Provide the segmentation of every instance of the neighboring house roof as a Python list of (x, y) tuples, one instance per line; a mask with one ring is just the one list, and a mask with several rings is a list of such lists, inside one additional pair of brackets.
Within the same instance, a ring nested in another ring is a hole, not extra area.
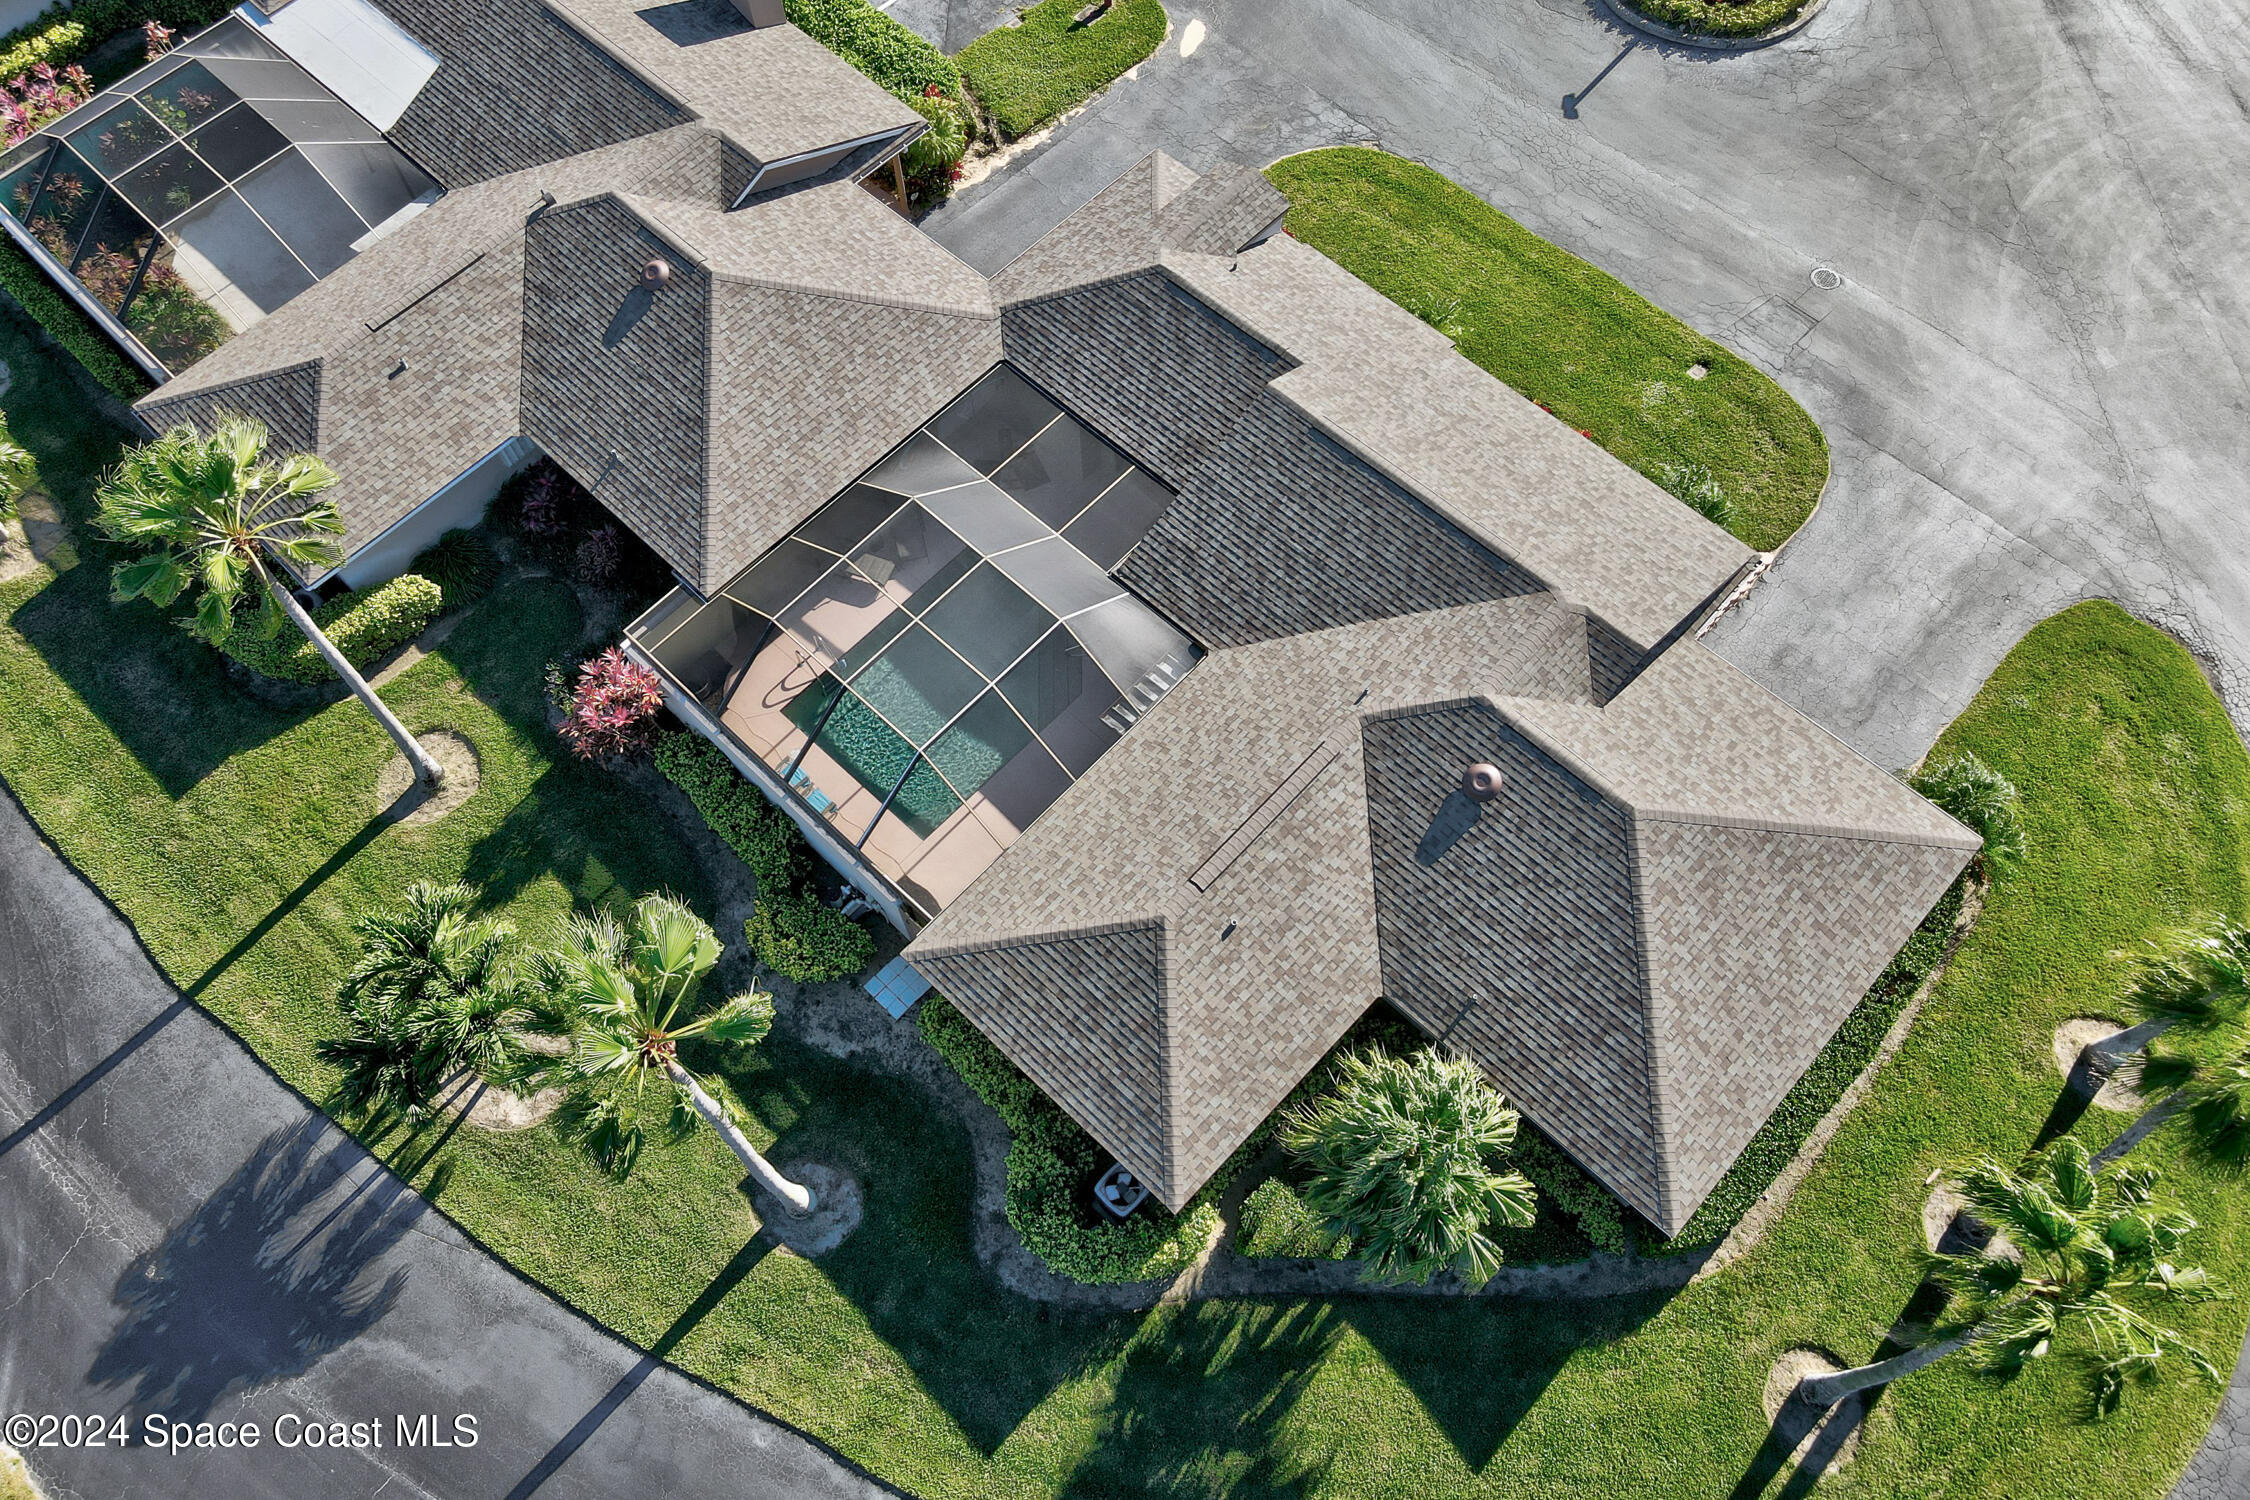
[[(346, 519), (346, 553), (366, 544), (442, 485), (512, 437), (530, 436), (702, 591), (712, 591), (1000, 357), (997, 314), (985, 281), (856, 184), (832, 183), (722, 212), (722, 143), (700, 127), (686, 127), (454, 192), (402, 228), (380, 254), (364, 255), (139, 403), (155, 424), (238, 411), (264, 419), (288, 446), (319, 450), (343, 476), (332, 495)], [(655, 297), (638, 288), (643, 264), (660, 255), (674, 264), (673, 281)]]
[[(1440, 1042), (1474, 1058), (1541, 1129), (1662, 1230), (1679, 1229), (1975, 849), (1976, 838), (1693, 642), (1673, 646), (1606, 707), (1594, 704), (1584, 615), (1546, 593), (1274, 640), (1213, 654), (916, 939), (907, 955), (1048, 1092), (1174, 1208), (1185, 1202), (1369, 1004), (1385, 997)], [(1461, 770), (1479, 761), (1501, 766), (1506, 790), (1483, 808), (1459, 795)], [(1104, 958), (1098, 985), (1077, 980), (1085, 954), (1115, 950), (1129, 930), (1134, 966)]]
[(760, 164), (885, 132), (918, 131), (925, 125), (918, 113), (792, 25), (753, 28), (727, 0), (682, 0), (651, 7), (632, 0), (375, 0), (379, 7), (440, 59), (440, 66), (391, 130), (392, 137), (449, 187), (458, 187), (699, 120), (718, 133), (741, 159), (729, 182), (737, 194)]

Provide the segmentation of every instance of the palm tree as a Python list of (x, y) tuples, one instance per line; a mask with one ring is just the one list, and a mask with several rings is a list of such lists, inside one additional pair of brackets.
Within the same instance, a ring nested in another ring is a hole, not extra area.
[(522, 1071), (529, 1061), (519, 1034), (543, 1020), (532, 993), (515, 976), (510, 959), (514, 933), (507, 924), (470, 919), (477, 893), (465, 885), (437, 886), (419, 881), (408, 889), (401, 912), (359, 918), (353, 925), (364, 943), (361, 958), (347, 976), (338, 999), (351, 1031), (316, 1045), (318, 1056), (344, 1070), (332, 1097), (340, 1108), (417, 1122), (427, 1116), (447, 1081), (464, 1070), (491, 1081)]
[[(22, 497), (39, 484), (39, 476), (35, 458), (29, 451), (13, 441), (4, 424), (0, 424), (0, 522), (14, 520), (18, 517)], [(4, 538), (0, 538), (0, 548), (5, 546)]]
[(621, 1176), (630, 1172), (645, 1137), (643, 1109), (666, 1105), (674, 1131), (686, 1130), (698, 1115), (727, 1143), (755, 1181), (798, 1217), (811, 1211), (815, 1201), (811, 1190), (782, 1176), (754, 1147), (701, 1079), (679, 1060), (679, 1043), (698, 1038), (715, 1043), (745, 1045), (760, 1041), (770, 1030), (773, 1014), (770, 994), (742, 993), (711, 1009), (699, 1007), (699, 990), (720, 956), (721, 946), (712, 928), (676, 897), (652, 894), (639, 899), (624, 926), (606, 914), (572, 919), (557, 950), (535, 959), (535, 972), (568, 1011), (576, 1043), (566, 1068), (582, 1091), (574, 1112), (596, 1158)]
[(1426, 1050), (1404, 1059), (1376, 1051), (1341, 1058), (1336, 1092), (1289, 1113), (1281, 1140), (1314, 1174), (1302, 1196), (1333, 1232), (1347, 1235), (1367, 1252), (1374, 1276), (1424, 1283), (1439, 1269), (1454, 1268), (1473, 1286), (1488, 1281), (1501, 1265), (1501, 1252), (1484, 1231), (1492, 1223), (1525, 1228), (1535, 1219), (1534, 1187), (1522, 1174), (1498, 1172), (1491, 1162), (1512, 1148), (1519, 1118), (1472, 1063)]
[(2250, 1045), (2246, 1045), (2245, 1025), (2237, 1018), (2226, 1043), (2220, 1048), (2224, 1061), (2207, 1061), (2185, 1052), (2150, 1050), (2135, 1077), (2136, 1090), (2153, 1098), (2134, 1122), (2092, 1158), (2097, 1169), (2122, 1158), (2160, 1127), (2182, 1119), (2193, 1149), (2211, 1163), (2235, 1174), (2250, 1166)]
[(1961, 750), (1904, 777), (1912, 788), (1984, 839), (1979, 857), (1993, 874), (2002, 875), (2019, 866), (2028, 852), (2022, 821), (2020, 793), (2011, 781), (1971, 752)]
[(2086, 1044), (2069, 1074), (2071, 1088), (2089, 1097), (2123, 1061), (2177, 1026), (2200, 1031), (2241, 1017), (2250, 1001), (2250, 926), (2227, 918), (2199, 930), (2176, 933), (2147, 943), (2124, 997), (2126, 1011), (2139, 1018), (2135, 1024)]
[(336, 473), (313, 454), (292, 454), (273, 464), (265, 458), (270, 435), (262, 422), (226, 415), (206, 438), (184, 423), (128, 453), (100, 486), (98, 523), (106, 535), (143, 553), (113, 569), (113, 596), (119, 603), (139, 597), (166, 608), (192, 585), (198, 590), (192, 629), (213, 646), (223, 645), (235, 627), (235, 612), (247, 589), (259, 584), (257, 629), (270, 638), (286, 616), (389, 733), (425, 785), (436, 787), (444, 772), (315, 623), (271, 565), (275, 558), (300, 569), (338, 565), (343, 523), (334, 503), (313, 498), (336, 483)]
[(1951, 1294), (1956, 1313), (1941, 1336), (1887, 1360), (1802, 1381), (1791, 1398), (1822, 1410), (1853, 1394), (1895, 1381), (1972, 1345), (1984, 1350), (1987, 1370), (2004, 1375), (2050, 1353), (2057, 1339), (2076, 1332), (2087, 1340), (2097, 1414), (2114, 1411), (2129, 1377), (2152, 1378), (2179, 1359), (2215, 1383), (2222, 1375), (2216, 1366), (2177, 1331), (2153, 1321), (2134, 1305), (2144, 1301), (2205, 1299), (2219, 1294), (2203, 1269), (2177, 1269), (2170, 1258), (2197, 1224), (2185, 1211), (2155, 1202), (2153, 1169), (2095, 1169), (2081, 1143), (2067, 1138), (2019, 1173), (1986, 1161), (1962, 1176), (1969, 1211), (1997, 1235), (1979, 1251), (1933, 1257), (1933, 1275)]

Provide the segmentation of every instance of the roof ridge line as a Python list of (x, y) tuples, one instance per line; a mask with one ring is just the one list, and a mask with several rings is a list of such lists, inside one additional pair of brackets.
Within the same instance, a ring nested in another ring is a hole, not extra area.
[(1178, 1070), (1171, 975), (1169, 919), (1161, 918), (1155, 924), (1157, 940), (1156, 1009), (1158, 1073), (1160, 1094), (1158, 1119), (1163, 1123), (1160, 1144), (1164, 1187), (1168, 1193), (1177, 1190), (1181, 1157), (1179, 1091), (1176, 1086)]
[(914, 299), (850, 292), (787, 281), (716, 271), (706, 265), (702, 267), (713, 282), (785, 292), (837, 301), (850, 302), (956, 317), (984, 322), (997, 322), (1001, 314), (997, 304), (990, 313), (966, 311), (956, 306), (946, 306)]
[(1686, 808), (1655, 806), (1635, 808), (1636, 815), (1647, 820), (1682, 825), (1748, 829), (1798, 836), (1853, 840), (1859, 842), (1956, 849), (1981, 849), (1983, 841), (1970, 832), (1965, 842), (1893, 829), (1877, 829), (1841, 824), (1826, 824), (1716, 812), (1704, 812)]
[(977, 954), (1038, 943), (1057, 942), (1153, 928), (1165, 929), (1168, 916), (1159, 912), (1113, 921), (1048, 928), (994, 938), (984, 938), (921, 949), (916, 956), (939, 959)]
[[(251, 374), (239, 375), (209, 384), (176, 391), (172, 389), (176, 379), (154, 389), (130, 405), (137, 413), (145, 403), (151, 407), (169, 404), (175, 401), (211, 396), (252, 382), (280, 377), (308, 368), (320, 371), (328, 355), (324, 351), (284, 366), (260, 369)], [(319, 390), (316, 379), (316, 429)]]

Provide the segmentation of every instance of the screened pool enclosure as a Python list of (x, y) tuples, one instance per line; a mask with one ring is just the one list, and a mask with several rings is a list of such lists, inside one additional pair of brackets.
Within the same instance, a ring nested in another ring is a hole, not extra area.
[(958, 894), (1194, 664), (1195, 647), (1108, 575), (1173, 499), (1162, 484), (1002, 364), (706, 603), (678, 588), (628, 629), (635, 643), (927, 915)]
[(122, 334), (166, 371), (175, 373), (345, 263), (403, 208), (434, 195), (438, 186), (365, 120), (237, 17), (229, 16), (40, 130), (0, 159), (0, 207), (17, 236), (100, 307), (114, 337)]

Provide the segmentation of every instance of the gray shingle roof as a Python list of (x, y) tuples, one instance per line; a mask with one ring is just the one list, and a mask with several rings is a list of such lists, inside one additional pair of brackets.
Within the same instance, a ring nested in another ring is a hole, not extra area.
[[(1477, 1061), (1530, 1118), (1636, 1210), (1669, 1233), (1685, 1222), (1976, 847), (1975, 837), (1693, 642), (1673, 645), (1606, 706), (1594, 703), (1586, 616), (1545, 593), (1216, 651), (915, 940), (908, 956), (978, 1021), (1000, 1009), (1016, 1061), (1173, 1206), (1184, 1203), (1366, 1005), (1384, 996), (1434, 1037)], [(1051, 984), (998, 956), (1062, 933), (1130, 922), (1163, 927), (1163, 986), (1091, 997), (1065, 979)], [(1171, 1062), (1160, 1093), (1121, 1103), (1069, 1092), (1134, 1023)], [(1499, 764), (1506, 790), (1482, 808), (1457, 793), (1464, 765)], [(1149, 1110), (1161, 1109), (1163, 1151), (1147, 1146)]]

